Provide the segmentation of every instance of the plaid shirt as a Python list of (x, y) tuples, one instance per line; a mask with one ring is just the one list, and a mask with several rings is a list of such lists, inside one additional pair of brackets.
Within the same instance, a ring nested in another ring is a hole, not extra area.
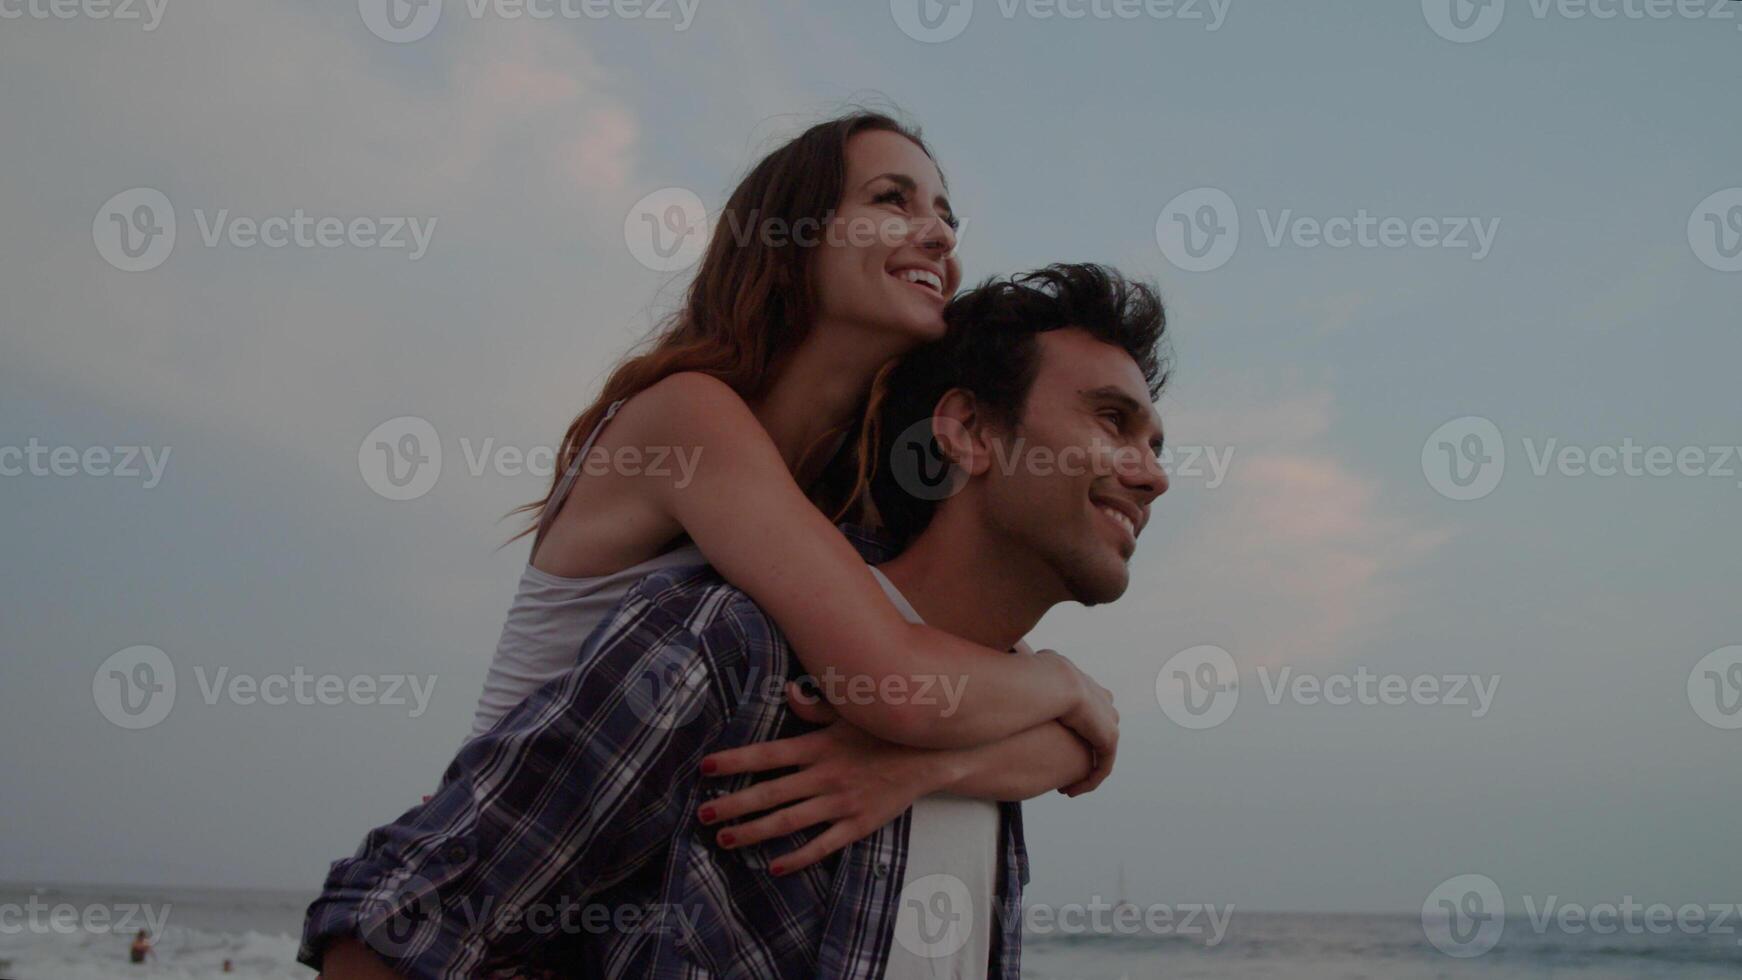
[[(404, 975), (417, 978), (568, 976), (678, 980), (797, 978), (880, 978), (885, 971), (906, 869), (911, 809), (875, 833), (811, 867), (775, 877), (767, 862), (811, 839), (821, 827), (734, 850), (721, 849), (695, 815), (705, 799), (750, 786), (756, 776), (701, 777), (698, 761), (713, 750), (799, 735), (812, 727), (787, 710), (782, 687), (803, 672), (774, 623), (746, 596), (705, 566), (660, 570), (637, 583), (585, 643), (574, 669), (542, 687), (488, 732), (462, 747), (432, 799), (368, 834), (354, 856), (332, 864), (321, 896), (308, 909), (298, 961), (318, 969), (325, 946), (338, 937), (356, 937)], [(993, 910), (989, 978), (1019, 978), (1021, 889), (1029, 879), (1019, 803), (999, 803), (1001, 864)], [(869, 563), (887, 559), (892, 549), (859, 528), (841, 528)]]

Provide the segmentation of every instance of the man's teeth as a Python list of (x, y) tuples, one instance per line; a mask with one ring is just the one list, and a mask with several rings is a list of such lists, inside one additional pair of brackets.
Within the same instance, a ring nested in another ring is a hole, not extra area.
[(1129, 517), (1123, 513), (1113, 508), (1104, 506), (1099, 508), (1102, 512), (1107, 514), (1119, 523), (1130, 533), (1135, 537), (1136, 531), (1135, 526)]
[(922, 283), (930, 286), (941, 293), (943, 284), (941, 278), (935, 274), (928, 271), (915, 269), (909, 269), (896, 272), (895, 276), (903, 281), (914, 283)]

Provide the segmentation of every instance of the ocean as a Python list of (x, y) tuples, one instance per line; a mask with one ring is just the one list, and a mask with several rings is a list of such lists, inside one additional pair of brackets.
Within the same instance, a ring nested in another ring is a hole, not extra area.
[[(1612, 934), (1539, 928), (1526, 916), (1507, 918), (1497, 945), (1480, 955), (1454, 959), (1430, 945), (1418, 915), (1266, 913), (1234, 909), (1218, 942), (1209, 935), (1035, 935), (1025, 940), (1023, 976), (1035, 980), (1218, 980), (1222, 978), (1289, 978), (1293, 980), (1517, 980), (1522, 977), (1567, 980), (1697, 980), (1742, 977), (1742, 924), (1730, 923), (1721, 934), (1615, 930)], [(294, 962), (296, 938), (310, 893), (277, 891), (0, 886), (0, 976), (9, 980), (105, 980), (109, 978), (294, 978), (309, 980), (314, 974)], [(127, 963), (128, 941), (139, 927), (153, 930), (157, 958), (139, 967)], [(232, 973), (221, 972), (226, 958), (234, 964)]]

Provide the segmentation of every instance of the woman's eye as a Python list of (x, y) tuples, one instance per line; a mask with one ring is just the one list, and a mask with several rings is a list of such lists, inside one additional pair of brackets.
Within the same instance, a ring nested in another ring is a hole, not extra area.
[(873, 199), (873, 203), (881, 204), (892, 203), (901, 207), (905, 207), (907, 203), (907, 197), (903, 192), (897, 189), (890, 189), (878, 195)]

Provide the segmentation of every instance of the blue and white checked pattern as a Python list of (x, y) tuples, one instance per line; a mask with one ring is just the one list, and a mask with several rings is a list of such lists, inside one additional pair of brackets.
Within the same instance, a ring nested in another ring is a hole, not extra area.
[[(635, 585), (584, 645), (576, 665), (461, 749), (432, 799), (369, 833), (354, 856), (332, 864), (323, 892), (308, 911), (299, 960), (318, 969), (324, 948), (337, 937), (357, 937), (404, 975), (416, 978), (563, 976), (680, 980), (795, 978), (880, 978), (885, 970), (906, 863), (910, 811), (877, 832), (810, 868), (777, 877), (766, 871), (769, 859), (797, 848), (821, 828), (735, 850), (720, 849), (695, 814), (706, 798), (739, 790), (757, 777), (701, 777), (698, 760), (719, 749), (800, 734), (812, 727), (787, 710), (781, 686), (803, 671), (767, 614), (705, 565), (658, 571)], [(989, 977), (1019, 978), (1021, 890), (1029, 875), (1018, 803), (1001, 803), (1002, 855)], [(861, 528), (841, 528), (870, 563), (889, 558), (891, 548)]]

